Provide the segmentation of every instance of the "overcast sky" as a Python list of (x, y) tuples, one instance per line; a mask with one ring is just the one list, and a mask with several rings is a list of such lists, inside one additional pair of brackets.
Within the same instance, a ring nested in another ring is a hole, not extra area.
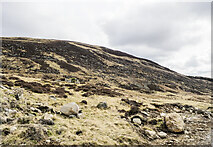
[(154, 2), (146, 2), (142, 0), (70, 0), (68, 1), (63, 1), (23, 2), (1, 2), (2, 12), (2, 36), (17, 36), (41, 38), (69, 40), (92, 44), (99, 45), (129, 53), (139, 57), (149, 59), (180, 73), (188, 75), (211, 77), (211, 2), (162, 2), (158, 3)]

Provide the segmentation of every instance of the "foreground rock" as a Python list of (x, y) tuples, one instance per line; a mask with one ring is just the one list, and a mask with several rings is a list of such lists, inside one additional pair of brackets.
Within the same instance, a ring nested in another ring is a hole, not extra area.
[(71, 103), (66, 104), (61, 107), (60, 112), (65, 115), (70, 116), (70, 115), (74, 115), (78, 116), (79, 111), (79, 107), (75, 102), (71, 102)]
[(175, 113), (170, 113), (166, 115), (165, 118), (165, 122), (167, 127), (169, 131), (176, 133), (183, 132), (184, 130), (184, 125), (185, 125), (183, 120), (181, 116), (179, 114)]

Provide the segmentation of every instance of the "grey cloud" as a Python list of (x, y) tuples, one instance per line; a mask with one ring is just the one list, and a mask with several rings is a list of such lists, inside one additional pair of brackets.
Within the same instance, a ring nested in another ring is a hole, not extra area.
[[(108, 36), (110, 44), (114, 46), (125, 45), (134, 45), (136, 44), (141, 45), (145, 45), (162, 50), (172, 51), (180, 49), (183, 46), (187, 44), (192, 44), (196, 43), (201, 39), (200, 36), (196, 36), (196, 34), (192, 36), (186, 36), (184, 33), (191, 30), (190, 34), (200, 26), (193, 23), (197, 18), (202, 19), (203, 16), (210, 16), (210, 12), (209, 5), (200, 3), (190, 5), (186, 5), (180, 4), (174, 5), (171, 3), (159, 4), (145, 6), (143, 5), (136, 7), (136, 10), (130, 9), (134, 12), (126, 12), (124, 17), (117, 18), (117, 17), (105, 24), (104, 28), (105, 32)], [(192, 12), (196, 9), (200, 11), (204, 9), (205, 11), (200, 14)]]

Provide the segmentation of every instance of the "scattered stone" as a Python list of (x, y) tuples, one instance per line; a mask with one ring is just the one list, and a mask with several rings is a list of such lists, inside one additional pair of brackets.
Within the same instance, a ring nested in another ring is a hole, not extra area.
[(75, 102), (71, 102), (71, 103), (66, 104), (62, 106), (60, 110), (62, 114), (63, 112), (63, 114), (68, 116), (73, 115), (78, 115), (79, 111), (79, 107)]
[(161, 113), (160, 115), (161, 117), (165, 117), (166, 115), (166, 113)]
[(7, 123), (7, 118), (3, 117), (0, 116), (0, 124), (4, 124)]
[(0, 84), (0, 88), (3, 89), (7, 89), (5, 86), (1, 85)]
[(42, 124), (50, 125), (54, 125), (55, 124), (53, 120), (52, 121), (53, 115), (51, 114), (46, 113), (45, 115), (44, 113), (43, 119), (41, 119), (38, 121)]
[(81, 130), (80, 130), (76, 132), (76, 135), (79, 135), (83, 133)]
[(143, 118), (139, 116), (134, 116), (131, 118), (131, 122), (138, 125), (145, 124), (147, 120), (148, 119)]
[(185, 131), (184, 130), (184, 125), (185, 125), (183, 120), (181, 116), (179, 114), (175, 113), (170, 113), (166, 115), (165, 118), (165, 122), (167, 127), (169, 131), (177, 133)]
[(12, 133), (17, 130), (17, 127), (13, 126), (10, 128), (10, 132)]
[(37, 113), (42, 113), (41, 110), (38, 109), (33, 107), (30, 107), (30, 110)]
[(80, 102), (87, 105), (87, 101), (85, 100), (83, 100)]
[(16, 99), (17, 100), (18, 100), (23, 97), (24, 90), (21, 88), (17, 88), (15, 89), (14, 90), (14, 95)]
[(56, 100), (56, 97), (54, 96), (50, 96), (48, 97), (54, 100)]
[(147, 116), (148, 118), (149, 114), (147, 112), (143, 111), (139, 112), (143, 115)]
[(28, 117), (20, 117), (22, 118), (18, 118), (17, 122), (21, 124), (29, 124), (30, 120), (30, 118)]
[(162, 132), (158, 132), (158, 136), (161, 138), (166, 138), (167, 136), (167, 134), (166, 133), (161, 131)]
[(97, 106), (97, 108), (102, 109), (107, 109), (108, 107), (106, 102), (100, 102)]
[(151, 140), (156, 139), (158, 137), (155, 131), (153, 130), (146, 129), (145, 131), (145, 135)]
[(76, 118), (76, 115), (69, 115), (69, 118)]
[(53, 119), (53, 115), (51, 114), (45, 113), (43, 118), (46, 120), (50, 119), (51, 121)]
[(52, 141), (50, 140), (46, 140), (46, 144), (47, 142), (48, 144)]
[(4, 110), (10, 114), (12, 114), (12, 115), (17, 113), (17, 111), (12, 109), (4, 108)]

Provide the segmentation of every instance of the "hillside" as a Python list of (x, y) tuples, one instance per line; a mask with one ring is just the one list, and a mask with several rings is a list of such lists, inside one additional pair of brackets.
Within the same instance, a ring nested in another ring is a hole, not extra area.
[[(70, 41), (13, 37), (2, 37), (1, 58), (1, 79), (2, 85), (0, 90), (2, 107), (1, 111), (2, 145), (32, 144), (89, 145), (136, 145), (140, 144), (145, 145), (149, 144), (158, 145), (181, 145), (185, 144), (190, 145), (209, 145), (211, 141), (211, 115), (212, 78), (186, 76), (178, 73), (149, 60), (137, 57), (115, 50), (109, 49), (105, 47)], [(172, 132), (166, 125), (166, 119), (164, 115), (174, 112), (182, 117), (185, 125), (184, 130), (178, 132)], [(77, 103), (81, 110), (81, 115), (71, 118), (63, 115), (60, 109), (63, 105), (71, 102)], [(98, 105), (100, 102), (106, 104), (102, 110)], [(51, 115), (51, 123), (44, 118)], [(166, 133), (166, 137), (161, 137), (162, 133)], [(22, 93), (17, 95), (17, 91)], [(12, 127), (14, 131), (10, 131)]]

